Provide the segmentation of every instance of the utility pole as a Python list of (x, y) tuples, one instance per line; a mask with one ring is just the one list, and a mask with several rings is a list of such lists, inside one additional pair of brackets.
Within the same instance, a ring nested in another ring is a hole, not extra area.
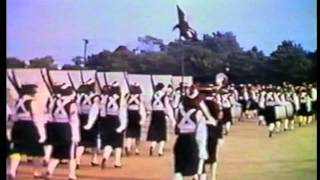
[(86, 61), (86, 57), (87, 45), (89, 42), (89, 40), (87, 39), (83, 39), (84, 43), (84, 58), (83, 56), (84, 62), (83, 61), (84, 65), (85, 67)]

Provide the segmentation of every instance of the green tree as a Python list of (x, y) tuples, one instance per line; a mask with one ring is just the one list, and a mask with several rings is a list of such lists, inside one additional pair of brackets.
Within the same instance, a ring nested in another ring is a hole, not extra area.
[(40, 58), (36, 58), (29, 60), (30, 64), (28, 67), (33, 68), (42, 68), (53, 69), (57, 69), (57, 65), (53, 63), (55, 63), (55, 61), (52, 56), (47, 56)]
[(26, 66), (25, 62), (24, 61), (14, 57), (8, 57), (6, 60), (7, 68), (25, 68)]

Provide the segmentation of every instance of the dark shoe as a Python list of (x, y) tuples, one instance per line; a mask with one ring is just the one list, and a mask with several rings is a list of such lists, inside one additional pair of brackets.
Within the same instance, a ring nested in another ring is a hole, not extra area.
[(122, 168), (122, 165), (114, 165), (114, 168)]
[(77, 170), (80, 169), (80, 164), (76, 164), (76, 168)]
[(272, 138), (272, 132), (269, 132), (269, 138)]
[(97, 163), (91, 162), (91, 166), (95, 167), (100, 165), (98, 164), (100, 163)]
[(160, 157), (163, 156), (163, 153), (158, 153), (159, 158)]
[(105, 162), (106, 164), (106, 160), (107, 159), (103, 158), (101, 164), (101, 169), (105, 169), (106, 167)]
[(140, 152), (135, 152), (135, 155), (140, 155)]
[(149, 155), (152, 156), (153, 154), (153, 148), (151, 146), (149, 150)]

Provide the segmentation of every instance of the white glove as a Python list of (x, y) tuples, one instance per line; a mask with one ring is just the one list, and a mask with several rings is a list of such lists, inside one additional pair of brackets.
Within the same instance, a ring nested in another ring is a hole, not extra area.
[(117, 128), (116, 131), (118, 133), (120, 133), (124, 130), (121, 128)]
[(11, 134), (11, 130), (7, 130), (7, 137), (8, 141), (11, 141), (12, 139)]
[(86, 130), (90, 130), (91, 128), (92, 127), (88, 124), (86, 124), (86, 125), (82, 127)]
[(217, 124), (217, 121), (215, 119), (211, 118), (210, 118), (208, 120), (210, 123), (211, 124), (214, 126), (218, 125)]
[(46, 136), (44, 134), (42, 137), (41, 135), (38, 141), (40, 144), (44, 143), (46, 139)]

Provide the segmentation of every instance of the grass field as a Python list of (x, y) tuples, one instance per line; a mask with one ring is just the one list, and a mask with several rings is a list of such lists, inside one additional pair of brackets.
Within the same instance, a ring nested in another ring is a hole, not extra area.
[[(250, 120), (236, 123), (233, 127), (230, 134), (225, 139), (225, 143), (222, 148), (220, 153), (218, 171), (218, 180), (315, 180), (317, 168), (316, 165), (316, 141), (317, 129), (315, 123), (287, 132), (277, 134), (272, 138), (268, 138), (267, 128), (262, 126), (257, 126), (256, 121)], [(165, 156), (161, 157), (156, 156), (152, 157), (148, 157), (148, 143), (142, 143), (142, 154), (138, 156), (123, 157), (123, 169), (116, 169), (112, 168), (112, 158), (108, 169), (102, 170), (89, 166), (89, 155), (84, 156), (81, 169), (78, 172), (78, 179), (89, 180), (172, 180), (173, 174), (173, 160), (172, 149), (174, 138), (171, 133), (166, 148)], [(19, 170), (18, 180), (32, 180), (32, 169), (29, 164), (23, 163)], [(60, 165), (55, 174), (53, 180), (61, 180), (67, 178), (67, 165)]]

